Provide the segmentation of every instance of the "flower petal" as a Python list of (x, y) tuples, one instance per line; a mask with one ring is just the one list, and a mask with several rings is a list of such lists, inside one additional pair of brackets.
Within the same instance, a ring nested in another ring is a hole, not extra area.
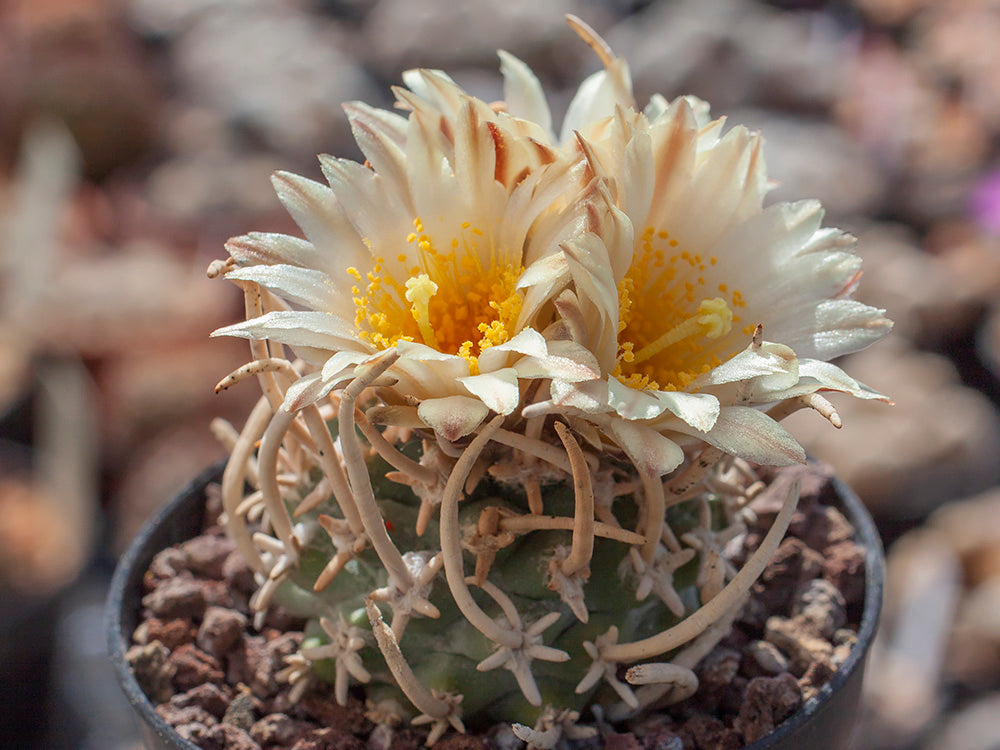
[(718, 399), (713, 395), (705, 393), (688, 393), (676, 391), (640, 391), (629, 387), (612, 376), (609, 380), (609, 404), (621, 417), (632, 420), (643, 420), (654, 419), (666, 412), (673, 414), (688, 424), (703, 432), (710, 430), (716, 421), (720, 407)]
[(549, 353), (543, 356), (524, 356), (512, 365), (520, 378), (531, 379), (557, 379), (566, 382), (580, 382), (599, 378), (601, 373), (596, 358), (587, 348), (573, 341), (550, 341), (548, 347)]
[(609, 388), (607, 380), (595, 380), (573, 383), (560, 380), (553, 380), (550, 386), (551, 402), (558, 407), (565, 407), (579, 410), (585, 413), (602, 414), (610, 411), (609, 402)]
[(538, 124), (553, 142), (554, 137), (549, 106), (540, 82), (528, 65), (510, 53), (500, 50), (498, 54), (501, 61), (501, 73), (504, 81), (503, 90), (507, 110), (512, 116), (531, 121)]
[(758, 348), (752, 344), (725, 362), (701, 376), (691, 383), (690, 387), (694, 389), (762, 378), (769, 378), (772, 383), (781, 383), (780, 387), (789, 387), (798, 380), (798, 361), (793, 350), (787, 346), (770, 342), (763, 342)]
[(805, 452), (793, 437), (780, 425), (762, 412), (750, 407), (740, 406), (722, 407), (714, 427), (707, 433), (695, 433), (683, 428), (678, 430), (700, 438), (730, 455), (764, 465), (780, 466), (806, 462)]
[[(259, 284), (278, 295), (285, 300), (310, 309), (322, 311), (335, 310), (342, 306), (343, 296), (327, 274), (321, 271), (284, 264), (272, 264), (239, 268), (227, 274), (226, 279), (237, 281), (247, 281)], [(350, 313), (352, 308), (348, 305), (343, 312)]]
[(254, 232), (243, 236), (231, 238), (226, 242), (225, 247), (232, 257), (241, 265), (273, 264), (284, 263), (309, 268), (321, 267), (322, 263), (318, 252), (313, 244), (306, 240), (288, 235), (273, 233)]
[(459, 378), (459, 382), (471, 393), (478, 397), (483, 403), (496, 413), (506, 415), (514, 411), (520, 400), (520, 394), (517, 371), (512, 368), (504, 368), (478, 375)]
[(684, 452), (677, 444), (653, 428), (618, 418), (610, 418), (603, 427), (617, 444), (623, 449), (640, 473), (647, 475), (661, 476), (675, 470), (684, 461)]
[(320, 372), (314, 372), (300, 378), (287, 389), (282, 407), (285, 411), (293, 412), (313, 403), (329, 394), (334, 388), (335, 384), (325, 380)]
[(471, 433), (476, 429), (489, 412), (489, 408), (480, 400), (476, 398), (455, 395), (441, 398), (424, 399), (417, 408), (417, 413), (423, 422), (446, 440), (453, 441)]
[(333, 314), (315, 311), (273, 311), (252, 319), (215, 330), (210, 336), (232, 336), (259, 340), (266, 339), (296, 347), (307, 347), (332, 351), (347, 349), (358, 351), (374, 351), (371, 346), (356, 339), (356, 329), (352, 324)]

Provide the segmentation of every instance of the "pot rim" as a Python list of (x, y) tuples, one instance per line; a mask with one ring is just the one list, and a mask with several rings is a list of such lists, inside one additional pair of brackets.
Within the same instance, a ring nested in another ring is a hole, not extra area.
[[(205, 485), (220, 478), (225, 465), (225, 459), (203, 471), (148, 521), (129, 545), (117, 564), (110, 586), (105, 614), (105, 624), (108, 650), (116, 676), (130, 704), (153, 733), (179, 750), (200, 750), (195, 744), (181, 737), (157, 712), (138, 684), (125, 657), (131, 633), (124, 633), (124, 602), (137, 565), (144, 571), (160, 548), (153, 549), (152, 542), (162, 527), (176, 512), (178, 506), (203, 492)], [(885, 565), (881, 539), (870, 513), (860, 499), (848, 485), (835, 476), (832, 481), (837, 498), (855, 530), (856, 541), (865, 548), (865, 591), (862, 615), (855, 645), (845, 661), (829, 680), (791, 716), (765, 737), (745, 746), (743, 750), (768, 750), (791, 736), (825, 708), (830, 699), (864, 663), (875, 635), (882, 607)]]

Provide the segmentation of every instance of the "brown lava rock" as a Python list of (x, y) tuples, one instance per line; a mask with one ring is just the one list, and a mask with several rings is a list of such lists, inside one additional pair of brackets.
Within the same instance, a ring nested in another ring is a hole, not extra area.
[(826, 551), (823, 566), (823, 576), (835, 586), (842, 594), (848, 607), (861, 605), (864, 599), (865, 585), (865, 551), (860, 545), (853, 541), (844, 541), (829, 547)]
[(719, 719), (701, 714), (694, 716), (686, 722), (680, 733), (685, 748), (691, 747), (697, 750), (737, 750), (743, 746), (740, 736), (736, 730), (728, 727)]
[(291, 750), (363, 750), (364, 744), (355, 735), (337, 728), (326, 727), (319, 729), (315, 729), (301, 738), (292, 746)]
[(148, 608), (155, 616), (165, 619), (188, 618), (199, 618), (204, 614), (207, 604), (204, 582), (187, 577), (175, 577), (163, 581), (156, 585), (154, 589), (142, 599), (143, 606)]
[(753, 593), (771, 613), (784, 613), (789, 611), (794, 593), (801, 584), (822, 575), (824, 568), (823, 556), (800, 539), (793, 537), (788, 537), (782, 541), (775, 554), (753, 589)]
[(184, 644), (194, 642), (196, 631), (190, 619), (180, 618), (166, 621), (156, 618), (150, 618), (140, 625), (133, 637), (137, 643), (149, 643), (153, 641), (159, 641), (169, 650), (173, 650)]
[(169, 659), (175, 670), (173, 683), (177, 690), (185, 691), (205, 683), (222, 683), (224, 674), (219, 663), (214, 657), (191, 644), (184, 644), (171, 652)]
[(798, 683), (788, 672), (775, 677), (756, 677), (748, 683), (736, 724), (746, 743), (754, 742), (767, 734), (798, 709), (802, 702), (802, 694)]
[(203, 710), (221, 720), (228, 708), (230, 700), (220, 687), (210, 683), (206, 683), (197, 686), (185, 692), (174, 695), (169, 701), (169, 705), (181, 709), (194, 706)]
[(242, 636), (247, 624), (247, 617), (238, 611), (217, 606), (211, 606), (206, 611), (200, 627), (197, 632), (197, 645), (203, 650), (219, 658), (223, 657)]

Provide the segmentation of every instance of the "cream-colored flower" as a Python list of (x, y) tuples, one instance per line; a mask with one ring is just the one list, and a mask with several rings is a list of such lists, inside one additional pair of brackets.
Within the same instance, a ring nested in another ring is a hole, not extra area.
[(627, 106), (622, 87), (629, 79), (622, 62), (612, 57), (601, 79), (608, 95), (590, 104), (591, 111), (613, 110), (593, 123), (574, 123), (578, 142), (563, 147), (580, 151), (606, 191), (601, 230), (583, 234), (563, 245), (574, 283), (557, 300), (565, 335), (593, 351), (603, 377), (582, 383), (553, 379), (551, 402), (529, 406), (529, 413), (569, 410), (602, 428), (645, 471), (668, 473), (684, 459), (680, 445), (703, 440), (727, 453), (763, 463), (785, 463), (805, 459), (796, 441), (758, 407), (824, 390), (841, 391), (863, 398), (885, 398), (855, 381), (827, 360), (864, 348), (890, 330), (884, 312), (850, 299), (860, 276), (860, 259), (853, 254), (854, 239), (839, 230), (821, 227), (823, 211), (816, 201), (762, 205), (768, 185), (760, 135), (738, 126), (723, 134), (723, 119), (708, 121), (706, 104), (684, 97), (669, 103), (657, 96), (642, 114)]
[(401, 356), (391, 371), (400, 392), (420, 402), (414, 419), (452, 440), (473, 431), (490, 410), (507, 415), (519, 407), (522, 379), (560, 375), (570, 381), (594, 378), (597, 364), (586, 349), (572, 341), (548, 341), (539, 333), (553, 313), (550, 298), (568, 282), (568, 270), (558, 248), (588, 225), (588, 205), (598, 193), (584, 185), (585, 163), (565, 158), (529, 135), (537, 130), (462, 92), (445, 74), (434, 71), (413, 71), (405, 76), (413, 90), (397, 90), (398, 99), (410, 110), (408, 117), (354, 103), (346, 108), (367, 164), (321, 156), (328, 187), (294, 175), (279, 173), (273, 180), (279, 196), (308, 239), (257, 233), (229, 241), (227, 248), (238, 267), (227, 275), (236, 282), (261, 285), (288, 305), (215, 332), (285, 344), (316, 368), (287, 391), (285, 407), (293, 410), (317, 400), (350, 377), (356, 365), (393, 347)]

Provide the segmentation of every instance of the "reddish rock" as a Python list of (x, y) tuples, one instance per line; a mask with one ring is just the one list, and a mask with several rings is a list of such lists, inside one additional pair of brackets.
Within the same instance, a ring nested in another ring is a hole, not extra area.
[(747, 743), (753, 742), (769, 733), (796, 710), (802, 704), (802, 695), (798, 682), (789, 673), (774, 677), (758, 677), (749, 682), (735, 725), (741, 733), (743, 740)]
[(850, 540), (854, 537), (854, 528), (841, 511), (831, 505), (815, 505), (800, 518), (795, 518), (789, 528), (789, 534), (801, 539), (811, 548), (820, 552), (824, 551), (831, 545)]
[(696, 669), (699, 683), (697, 695), (697, 704), (701, 710), (714, 713), (725, 699), (729, 691), (730, 686), (739, 671), (741, 657), (739, 652), (733, 649), (721, 647), (717, 647), (700, 662)]
[(684, 725), (679, 733), (685, 741), (684, 748), (693, 747), (697, 750), (737, 750), (743, 746), (740, 736), (736, 731), (725, 726), (722, 721), (715, 718), (703, 715), (696, 715), (689, 719)]
[(146, 627), (144, 634), (144, 641), (149, 642), (157, 640), (164, 644), (171, 651), (182, 645), (194, 642), (196, 630), (190, 619), (183, 619), (163, 620), (156, 618), (152, 618), (143, 623)]
[(202, 709), (217, 719), (221, 719), (226, 712), (230, 702), (228, 697), (218, 686), (211, 683), (207, 683), (197, 686), (185, 692), (174, 695), (168, 703), (172, 706), (178, 708), (185, 708), (193, 706)]
[(176, 728), (184, 726), (197, 725), (207, 728), (217, 724), (216, 718), (203, 708), (194, 705), (178, 706), (171, 701), (157, 706), (156, 711), (167, 723)]
[(220, 658), (230, 650), (242, 636), (247, 623), (247, 617), (235, 610), (215, 606), (207, 607), (202, 623), (197, 632), (197, 643), (200, 648), (216, 657)]
[(260, 657), (255, 667), (250, 687), (256, 696), (262, 698), (277, 692), (280, 686), (275, 675), (285, 666), (284, 659), (296, 652), (302, 639), (302, 632), (291, 632), (282, 634), (266, 642), (260, 652)]
[[(437, 750), (485, 750), (486, 745), (480, 737), (474, 735), (464, 734), (449, 733), (435, 743), (433, 747)], [(631, 750), (631, 746), (618, 746), (618, 750)], [(640, 747), (636, 744), (636, 750)], [(606, 747), (611, 748), (608, 744)]]
[(306, 714), (322, 726), (335, 726), (358, 734), (362, 734), (371, 730), (372, 723), (365, 714), (365, 709), (363, 703), (349, 696), (347, 706), (342, 706), (337, 703), (331, 690), (322, 692), (309, 692), (304, 695), (301, 703)]
[(643, 737), (642, 746), (647, 750), (684, 750), (683, 740), (680, 735), (670, 729), (661, 727)]
[(865, 589), (865, 549), (851, 540), (833, 545), (826, 550), (823, 568), (823, 577), (830, 582), (841, 592), (848, 607), (863, 604)]
[[(604, 736), (604, 750), (643, 750), (643, 744), (631, 733), (610, 733)], [(442, 748), (442, 741), (433, 746), (436, 748)], [(467, 750), (464, 748), (456, 748), (450, 750)], [(476, 748), (468, 748), (468, 750), (476, 750)]]
[(250, 730), (250, 736), (259, 744), (266, 747), (274, 745), (283, 746), (292, 745), (301, 738), (316, 728), (314, 724), (307, 722), (296, 720), (285, 714), (274, 713), (265, 716), (253, 724)]
[(161, 582), (148, 594), (142, 598), (142, 604), (156, 616), (163, 619), (189, 618), (194, 619), (201, 618), (206, 609), (205, 582), (186, 577), (175, 577)]
[(155, 555), (144, 577), (147, 591), (153, 590), (158, 582), (175, 578), (187, 569), (187, 558), (177, 547), (170, 547), (159, 552)]
[(178, 691), (186, 691), (199, 685), (207, 683), (216, 683), (221, 684), (224, 678), (224, 674), (219, 663), (214, 657), (191, 644), (186, 644), (173, 651), (168, 659), (175, 669), (173, 684)]
[(801, 540), (796, 538), (786, 538), (781, 543), (774, 556), (753, 588), (754, 596), (763, 603), (769, 613), (783, 615), (790, 610), (793, 594), (800, 584), (820, 576), (824, 569), (824, 560), (822, 555), (809, 547)]
[(313, 731), (300, 739), (292, 746), (291, 750), (363, 750), (364, 744), (354, 735), (339, 729), (327, 727)]
[(210, 726), (197, 721), (191, 723), (181, 724), (173, 727), (180, 737), (194, 744), (201, 750), (226, 750), (223, 741), (211, 735), (214, 725)]
[(247, 684), (252, 682), (254, 673), (262, 657), (265, 644), (263, 636), (244, 633), (243, 638), (228, 652), (226, 660), (226, 682), (233, 685), (242, 683)]
[(223, 569), (225, 561), (235, 548), (234, 543), (226, 537), (204, 534), (180, 544), (179, 550), (185, 557), (187, 568), (196, 574), (210, 579), (221, 580), (223, 576)]
[(222, 578), (231, 589), (247, 595), (252, 595), (257, 587), (253, 571), (240, 553), (234, 551), (228, 555), (222, 566)]
[(261, 750), (261, 745), (254, 740), (246, 731), (230, 724), (223, 723), (213, 727), (206, 733), (209, 740), (220, 742), (222, 750)]

